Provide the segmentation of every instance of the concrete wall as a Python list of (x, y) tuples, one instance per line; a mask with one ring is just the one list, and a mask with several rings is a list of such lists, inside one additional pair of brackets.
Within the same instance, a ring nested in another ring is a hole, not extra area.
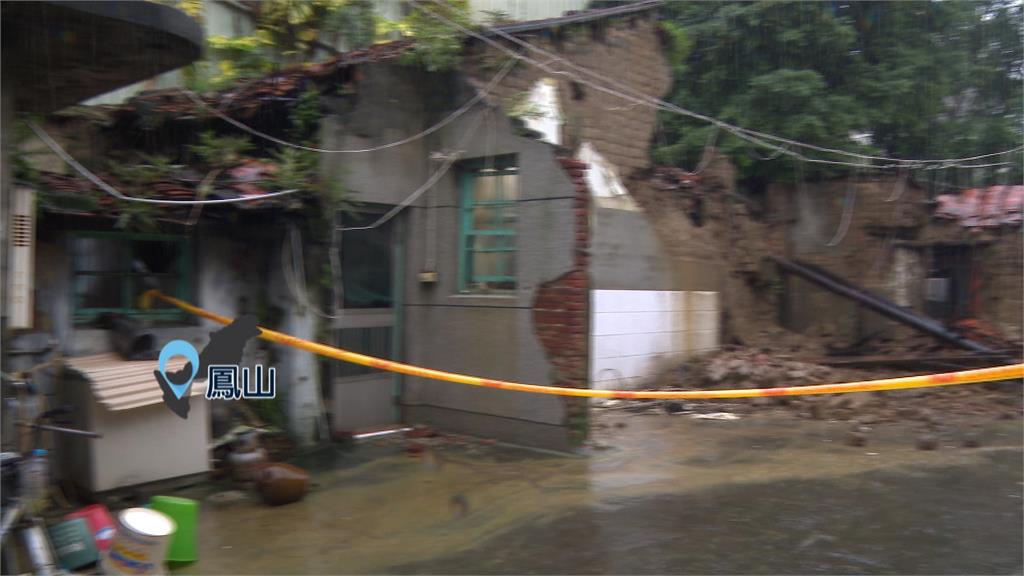
[[(1024, 304), (1024, 247), (1019, 227), (996, 229), (966, 229), (958, 223), (934, 219), (926, 202), (926, 191), (909, 184), (901, 191), (900, 180), (884, 179), (807, 183), (802, 190), (787, 184), (772, 185), (768, 192), (767, 219), (786, 223), (779, 231), (784, 237), (787, 255), (823, 268), (866, 289), (922, 314), (926, 313), (925, 282), (932, 264), (933, 248), (943, 245), (963, 246), (970, 251), (972, 292), (969, 314), (998, 328), (1007, 338), (1022, 339), (1021, 309)], [(850, 301), (799, 278), (787, 277), (783, 320), (787, 326), (798, 331), (823, 333), (851, 343), (873, 334), (906, 335), (910, 329), (864, 309)], [(850, 189), (856, 194), (847, 234), (838, 236), (843, 217), (845, 197)]]
[(692, 291), (636, 290), (594, 290), (591, 294), (592, 301), (591, 346), (591, 381), (594, 388), (609, 389), (638, 388), (644, 386), (648, 379), (686, 358), (714, 351), (719, 348), (719, 300), (717, 292)]
[(472, 17), (475, 22), (487, 24), (491, 21), (487, 12), (503, 11), (512, 21), (523, 21), (558, 17), (569, 11), (577, 11), (586, 9), (588, 0), (547, 0), (543, 1), (531, 0), (470, 0), (469, 5)]
[[(207, 225), (185, 232), (193, 237), (194, 286), (192, 298), (197, 305), (232, 318), (244, 313), (259, 315), (262, 323), (268, 322), (267, 311), (259, 306), (276, 306), (280, 311), (280, 323), (271, 327), (305, 338), (316, 338), (316, 319), (312, 312), (300, 306), (284, 284), (281, 273), (280, 249), (285, 227), (280, 224), (233, 225), (226, 234), (223, 222), (210, 220)], [(36, 306), (37, 334), (56, 341), (61, 353), (68, 356), (83, 356), (113, 351), (113, 345), (109, 331), (86, 325), (75, 325), (72, 316), (72, 264), (66, 247), (68, 240), (65, 229), (49, 229), (37, 244)], [(270, 362), (277, 370), (277, 392), (284, 400), (292, 433), (301, 444), (313, 441), (318, 411), (319, 373), (317, 359), (308, 353), (254, 339), (247, 345), (242, 358), (243, 366)], [(209, 341), (209, 334), (224, 327), (218, 323), (189, 317), (182, 322), (154, 324), (147, 328), (156, 336), (158, 349), (172, 339), (185, 339), (201, 350)], [(223, 401), (213, 401), (211, 408), (215, 422), (229, 425), (230, 407)], [(44, 393), (55, 393), (55, 383), (42, 381)], [(254, 252), (267, 254), (267, 258), (252, 258)], [(218, 426), (213, 431), (214, 435), (226, 431)]]
[(675, 290), (680, 288), (677, 276), (679, 270), (657, 239), (646, 213), (642, 211), (603, 208), (599, 204), (593, 208), (592, 225), (592, 245), (591, 274), (594, 289), (605, 290)]
[(993, 235), (991, 243), (976, 250), (975, 262), (979, 293), (978, 305), (980, 317), (992, 324), (1005, 335), (1018, 341), (1024, 340), (1024, 258), (1024, 237), (1019, 226), (1004, 229)]
[[(768, 193), (768, 218), (784, 221), (786, 226), (778, 231), (783, 235), (786, 255), (821, 267), (883, 297), (906, 302), (914, 308), (923, 303), (918, 294), (922, 291), (916, 271), (919, 263), (915, 255), (895, 252), (899, 241), (927, 224), (928, 214), (922, 203), (924, 191), (912, 186), (906, 187), (901, 195), (893, 195), (894, 188), (899, 182), (886, 178), (807, 183), (800, 187), (780, 184), (771, 186)], [(782, 318), (784, 325), (798, 332), (815, 333), (831, 338), (839, 345), (849, 345), (873, 334), (906, 335), (909, 329), (800, 278), (790, 275), (784, 278), (785, 290)], [(841, 234), (847, 194), (854, 196), (847, 233)]]
[[(495, 87), (493, 99), (509, 109), (541, 79), (551, 77), (556, 80), (565, 121), (562, 142), (574, 150), (584, 141), (591, 142), (598, 152), (616, 167), (621, 178), (628, 179), (636, 172), (650, 167), (649, 145), (656, 126), (656, 111), (581, 84), (574, 84), (567, 76), (555, 75), (528, 64), (519, 64)], [(524, 39), (572, 63), (634, 88), (647, 96), (662, 98), (671, 86), (671, 74), (658, 36), (655, 10), (624, 17), (606, 19), (595, 23), (567, 26), (555, 31), (525, 35)], [(478, 45), (466, 59), (464, 70), (483, 84), (495, 74), (494, 66), (507, 60), (510, 56), (493, 48)], [(565, 68), (562, 64), (554, 63), (554, 69)]]
[[(461, 151), (461, 160), (515, 153), (520, 168), (517, 243), (517, 288), (509, 292), (460, 293), (458, 286), (458, 256), (459, 164), (454, 165), (434, 187), (399, 216), (406, 235), (404, 302), (401, 312), (403, 360), (414, 364), (501, 379), (541, 383), (552, 382), (552, 370), (536, 334), (531, 315), (535, 290), (569, 271), (573, 265), (574, 188), (550, 145), (517, 135), (501, 111), (478, 107), (427, 138), (372, 154), (327, 156), (322, 169), (343, 179), (356, 201), (389, 205), (399, 203), (424, 183), (439, 164), (429, 160), (431, 153)], [(324, 121), (323, 144), (329, 148), (366, 147), (400, 139), (425, 128), (473, 94), (453, 77), (426, 76), (413, 69), (387, 65), (366, 67), (355, 104), (336, 104), (335, 114)], [(405, 422), (432, 422), (443, 427), (519, 443), (556, 448), (568, 447), (564, 406), (559, 398), (511, 393), (405, 377), (402, 398)], [(417, 276), (431, 260), (436, 263), (437, 283), (418, 283)]]

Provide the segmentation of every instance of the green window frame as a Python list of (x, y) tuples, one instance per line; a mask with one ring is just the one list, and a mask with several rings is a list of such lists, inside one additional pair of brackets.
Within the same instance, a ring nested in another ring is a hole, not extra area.
[[(104, 313), (119, 313), (137, 318), (171, 322), (188, 320), (186, 313), (178, 308), (153, 301), (151, 309), (138, 309), (138, 297), (147, 289), (143, 279), (148, 277), (157, 281), (165, 293), (187, 301), (192, 298), (193, 272), (192, 246), (189, 239), (181, 236), (110, 231), (75, 231), (70, 234), (71, 290), (73, 301), (73, 321), (78, 324), (92, 322)], [(78, 258), (75, 243), (83, 239), (97, 239), (117, 242), (116, 256), (103, 263), (107, 266), (114, 262), (117, 268), (92, 270), (84, 268)], [(156, 242), (173, 244), (177, 254), (170, 269), (161, 271), (140, 272), (132, 266), (137, 257), (142, 258), (143, 250), (139, 244), (144, 242)], [(116, 282), (119, 293), (116, 299), (117, 305), (96, 306), (87, 303), (82, 285), (88, 278)]]
[(459, 224), (459, 292), (466, 292), (484, 290), (515, 290), (517, 283), (516, 266), (519, 187), (519, 172), (514, 154), (466, 162), (461, 165)]

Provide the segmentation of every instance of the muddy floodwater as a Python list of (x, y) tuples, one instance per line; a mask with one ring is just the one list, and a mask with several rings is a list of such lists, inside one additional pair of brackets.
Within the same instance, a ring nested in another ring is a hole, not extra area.
[[(872, 431), (865, 446), (848, 446), (843, 440), (850, 423), (800, 420), (766, 413), (731, 421), (697, 420), (684, 415), (603, 413), (597, 416), (602, 425), (596, 436), (601, 447), (583, 456), (559, 456), (469, 442), (441, 442), (424, 453), (408, 455), (397, 441), (387, 445), (369, 443), (348, 451), (329, 449), (299, 463), (313, 470), (316, 487), (299, 503), (272, 509), (252, 498), (226, 502), (203, 499), (200, 528), (200, 561), (175, 570), (180, 573), (439, 573), (449, 574), (566, 573), (965, 574), (1022, 573), (1022, 421), (990, 421), (979, 428), (980, 448), (962, 448), (955, 431), (938, 434), (937, 450), (915, 449), (915, 430), (897, 425)], [(199, 499), (226, 487), (204, 487)]]

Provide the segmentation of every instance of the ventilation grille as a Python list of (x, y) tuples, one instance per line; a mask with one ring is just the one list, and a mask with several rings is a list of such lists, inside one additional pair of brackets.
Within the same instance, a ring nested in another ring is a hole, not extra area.
[(32, 234), (32, 224), (30, 215), (20, 214), (13, 214), (12, 235), (11, 242), (14, 247), (27, 247), (31, 246)]

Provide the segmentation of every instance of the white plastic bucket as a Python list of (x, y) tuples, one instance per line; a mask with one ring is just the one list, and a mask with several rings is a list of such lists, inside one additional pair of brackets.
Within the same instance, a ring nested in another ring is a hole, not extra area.
[(160, 512), (145, 508), (130, 508), (117, 514), (117, 532), (108, 550), (103, 554), (102, 563), (104, 573), (111, 575), (141, 575), (160, 574), (166, 571), (164, 567), (165, 556), (171, 537), (177, 529), (175, 522), (168, 516)]

